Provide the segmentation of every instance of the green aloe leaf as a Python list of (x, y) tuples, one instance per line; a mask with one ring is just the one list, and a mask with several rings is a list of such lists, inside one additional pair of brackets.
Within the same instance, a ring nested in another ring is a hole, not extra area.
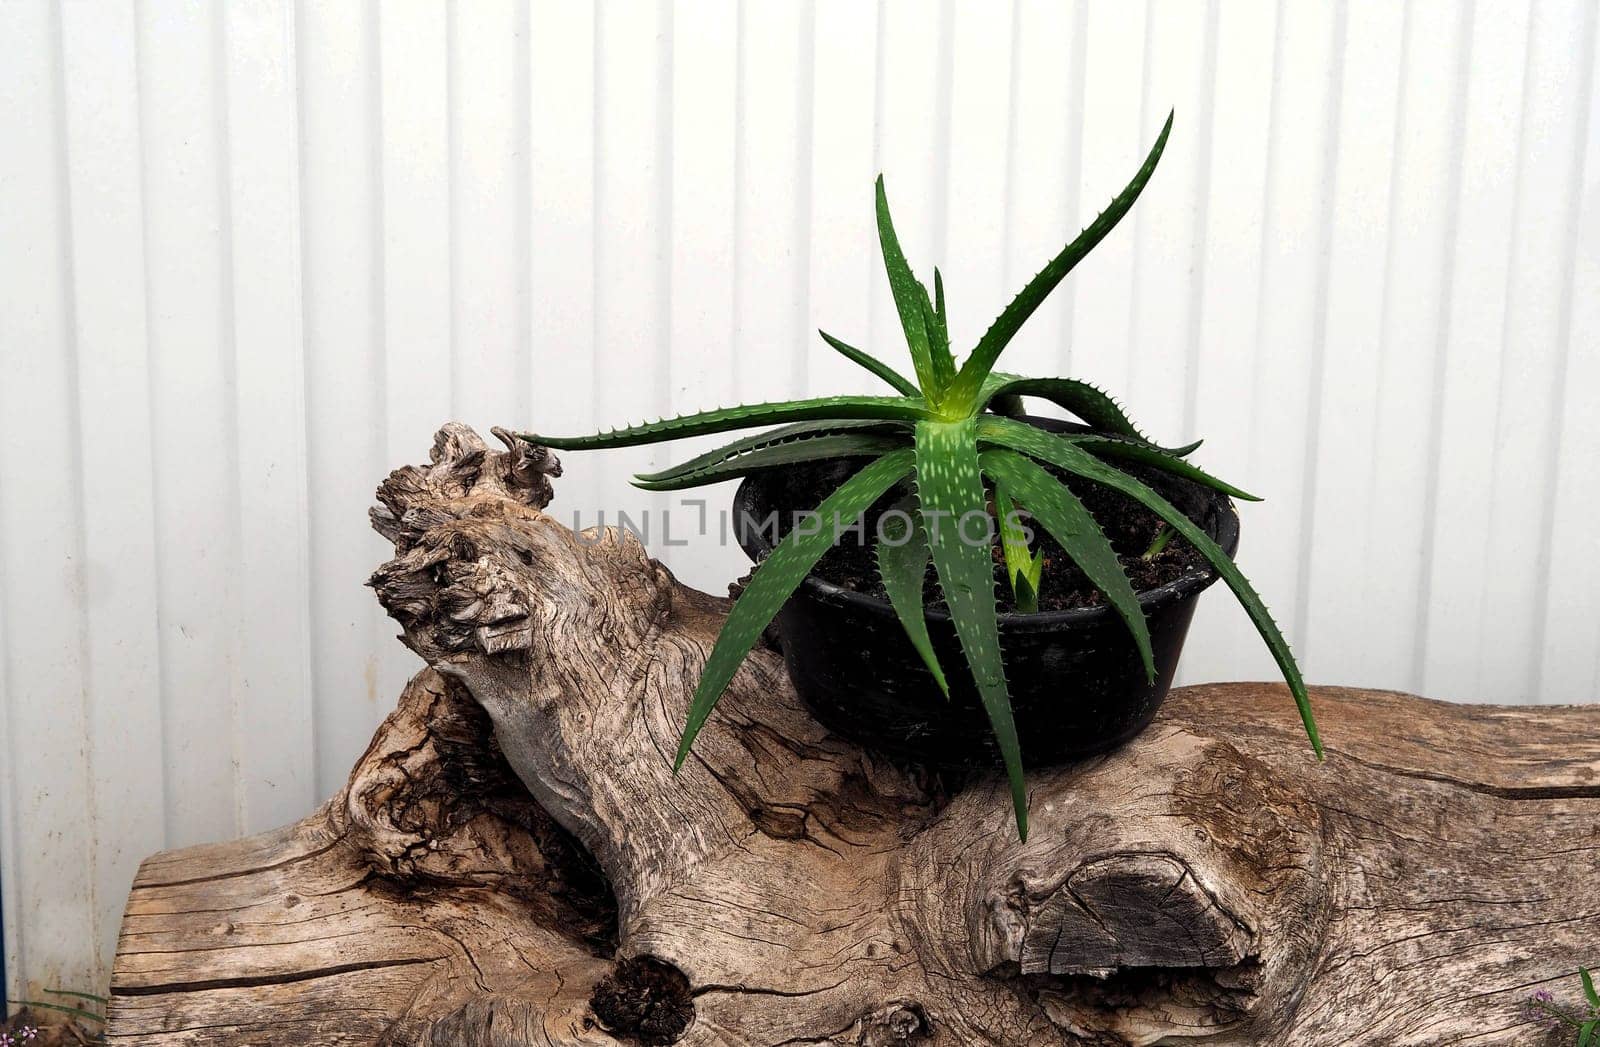
[(681, 768), (698, 733), (726, 687), (766, 627), (815, 564), (835, 542), (837, 528), (853, 523), (869, 506), (912, 470), (914, 455), (910, 448), (892, 452), (863, 467), (817, 507), (817, 528), (797, 528), (789, 533), (759, 566), (733, 608), (710, 653), (689, 708), (674, 767)]
[(635, 475), (637, 480), (651, 482), (671, 479), (727, 461), (747, 452), (810, 436), (837, 434), (847, 432), (880, 434), (891, 433), (903, 427), (905, 442), (910, 442), (910, 428), (907, 423), (875, 420), (824, 420), (794, 423), (738, 439), (663, 470)]
[(632, 446), (790, 422), (823, 419), (870, 419), (915, 421), (928, 415), (924, 402), (910, 397), (830, 396), (805, 400), (767, 403), (706, 411), (586, 436), (554, 437), (530, 433), (518, 434), (519, 438), (543, 446), (559, 449), (595, 449)]
[(942, 277), (935, 268), (936, 298), (929, 298), (924, 287), (923, 302), (925, 325), (929, 333), (936, 360), (941, 359), (950, 362), (944, 377), (946, 381), (953, 376), (954, 368), (946, 318), (943, 311)]
[(1244, 491), (1208, 473), (1176, 456), (1175, 452), (1168, 452), (1153, 446), (1121, 438), (1090, 435), (1069, 436), (1074, 444), (1102, 458), (1118, 458), (1147, 465), (1239, 499), (1249, 501), (1262, 501), (1259, 497)]
[(843, 356), (874, 374), (901, 393), (913, 397), (921, 396), (915, 384), (901, 375), (888, 365), (862, 350), (858, 349), (820, 329), (818, 333), (827, 344)]
[[(1024, 773), (1000, 649), (987, 502), (978, 462), (974, 418), (951, 421), (923, 421), (916, 426), (916, 478), (919, 504), (942, 592), (1008, 773), (1019, 835), (1027, 839), (1027, 809)], [(982, 521), (983, 535), (971, 531), (972, 521)]]
[(1035, 613), (1038, 609), (1038, 598), (1043, 565), (1043, 552), (1033, 553), (1029, 547), (1026, 529), (1018, 518), (1018, 505), (1008, 489), (1001, 483), (996, 482), (994, 489), (995, 513), (1008, 576), (1018, 611), (1022, 613)]
[(981, 410), (998, 398), (1031, 396), (1059, 405), (1096, 430), (1153, 445), (1152, 441), (1138, 429), (1114, 398), (1091, 383), (1069, 378), (1031, 378), (1003, 373), (994, 373), (987, 378), (981, 391), (977, 408)]
[(1022, 325), (1069, 272), (1096, 246), (1104, 239), (1127, 213), (1144, 189), (1159, 162), (1170, 133), (1173, 118), (1170, 113), (1162, 131), (1143, 164), (1132, 180), (1104, 211), (1036, 275), (1012, 301), (986, 331), (949, 388), (939, 398), (940, 402), (962, 405), (976, 402), (984, 381), (1002, 352)]
[(1309, 738), (1319, 759), (1324, 753), (1305, 685), (1288, 644), (1257, 593), (1226, 553), (1196, 524), (1150, 488), (1091, 455), (1068, 440), (1014, 420), (987, 415), (978, 421), (978, 439), (1014, 450), (1123, 493), (1155, 512), (1201, 553), (1232, 590), (1275, 659), (1293, 696)]
[[(924, 328), (928, 333), (931, 350), (936, 360), (949, 355), (948, 339), (941, 340), (938, 332), (937, 319), (932, 301), (919, 281), (918, 286), (923, 292), (920, 308), (922, 312)], [(949, 374), (939, 373), (938, 380), (942, 383), (948, 383)]]
[(931, 553), (925, 532), (915, 516), (916, 504), (913, 499), (905, 499), (883, 517), (875, 550), (879, 573), (889, 600), (914, 647), (944, 694), (948, 697), (948, 682), (935, 654), (927, 627), (923, 594), (925, 576)]
[[(1158, 445), (1138, 429), (1113, 397), (1090, 383), (1068, 378), (1032, 378), (997, 372), (986, 378), (977, 410), (989, 409), (995, 413), (1018, 418), (1025, 413), (1021, 406), (1023, 396), (1032, 396), (1053, 403), (1071, 412), (1079, 419), (1110, 438), (1122, 437), (1179, 458), (1186, 457), (1204, 444), (1201, 440), (1171, 448)], [(1072, 437), (1077, 440), (1090, 438), (1090, 434)]]
[(941, 351), (936, 348), (924, 312), (928, 297), (926, 290), (914, 275), (900, 245), (889, 210), (882, 175), (876, 182), (876, 210), (881, 249), (892, 294), (911, 353), (918, 381), (925, 395), (936, 398), (953, 377), (954, 366), (947, 346)]
[(795, 438), (743, 453), (721, 462), (671, 477), (657, 480), (635, 479), (634, 486), (649, 491), (674, 491), (709, 485), (775, 466), (844, 457), (880, 455), (907, 446), (908, 440), (883, 435), (824, 434)]
[(1096, 520), (1082, 502), (1058, 479), (1023, 455), (1005, 449), (988, 449), (979, 456), (983, 471), (1021, 501), (1037, 522), (1049, 532), (1124, 620), (1131, 632), (1149, 681), (1155, 679), (1155, 669), (1147, 624), (1137, 596), (1115, 552)]
[[(1040, 573), (1019, 572), (1012, 577), (1013, 591), (1017, 609), (1020, 613), (1036, 613), (1038, 609)], [(1042, 559), (1038, 563), (1042, 569)]]
[(1594, 1040), (1596, 1028), (1600, 1028), (1600, 1019), (1586, 1021), (1580, 1028), (1580, 1032), (1576, 1047), (1589, 1047)]
[(1589, 970), (1585, 968), (1580, 968), (1579, 973), (1584, 993), (1590, 1005), (1595, 1008), (1600, 1008), (1600, 992), (1597, 992), (1596, 986)]

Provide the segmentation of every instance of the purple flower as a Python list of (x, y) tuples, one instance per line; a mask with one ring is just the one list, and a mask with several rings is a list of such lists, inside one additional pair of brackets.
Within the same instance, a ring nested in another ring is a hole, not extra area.
[(1540, 1024), (1553, 1026), (1563, 1024), (1563, 1018), (1560, 1011), (1555, 1007), (1553, 994), (1545, 989), (1532, 994), (1523, 1004), (1523, 1015), (1526, 1020)]

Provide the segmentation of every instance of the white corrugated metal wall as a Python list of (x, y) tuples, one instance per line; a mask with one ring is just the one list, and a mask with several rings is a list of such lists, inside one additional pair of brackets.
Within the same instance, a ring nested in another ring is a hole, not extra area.
[[(0, 2), (0, 727), (0, 852), (11, 987), (101, 985), (130, 874), (146, 852), (269, 828), (304, 814), (338, 785), (414, 663), (361, 582), (386, 551), (364, 520), (372, 485), (392, 465), (419, 460), (442, 419), (566, 430), (717, 403), (851, 388), (857, 377), (816, 342), (815, 325), (882, 348), (898, 342), (875, 254), (869, 183), (883, 169), (911, 257), (945, 267), (956, 336), (969, 344), (1017, 286), (1118, 189), (1174, 106), (1172, 146), (1134, 217), (1064, 286), (1007, 357), (1012, 370), (1067, 371), (1119, 390), (1149, 430), (1168, 440), (1208, 437), (1200, 461), (1271, 499), (1246, 511), (1243, 560), (1303, 653), (1310, 677), (1478, 701), (1588, 701), (1600, 675), (1600, 485), (1600, 148), (1594, 129), (1596, 9), (1592, 1), (1001, 3), (570, 3)], [(1271, 664), (1227, 599), (1212, 598), (1195, 627), (1186, 679), (1270, 677)], [(659, 453), (569, 456), (560, 511), (664, 505), (626, 492), (626, 468)], [(690, 580), (714, 589), (740, 569), (738, 554), (704, 540), (662, 552)]]

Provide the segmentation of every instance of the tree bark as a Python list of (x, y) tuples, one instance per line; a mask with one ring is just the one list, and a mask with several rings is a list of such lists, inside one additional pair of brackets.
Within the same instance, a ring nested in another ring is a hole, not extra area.
[(427, 667), (408, 686), (339, 795), (301, 824), (247, 840), (156, 855), (144, 862), (129, 900), (112, 984), (111, 1044), (312, 1044), (410, 1047), (608, 1044), (1509, 1044), (1560, 1042), (1522, 1010), (1532, 991), (1576, 992), (1575, 967), (1600, 963), (1600, 715), (1594, 707), (1463, 707), (1387, 692), (1319, 687), (1313, 694), (1329, 758), (1313, 759), (1279, 684), (1219, 684), (1175, 690), (1153, 727), (1113, 754), (1029, 774), (1032, 833), (1018, 842), (998, 775), (957, 782), (878, 758), (820, 729), (792, 693), (778, 654), (758, 648), (740, 671), (679, 775), (670, 768), (684, 711), (728, 603), (679, 585), (631, 536), (611, 530), (574, 533), (543, 512), (558, 465), (547, 451), (515, 443), (495, 453), (470, 430), (450, 424), (437, 437), (430, 465), (398, 469), (380, 486), (372, 522), (397, 551), (370, 583)]

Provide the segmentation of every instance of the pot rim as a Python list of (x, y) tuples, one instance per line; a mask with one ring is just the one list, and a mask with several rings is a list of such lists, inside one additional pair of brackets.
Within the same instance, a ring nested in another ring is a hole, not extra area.
[[(997, 616), (1000, 624), (1010, 630), (1049, 629), (1062, 626), (1088, 625), (1112, 618), (1114, 610), (1108, 603), (1095, 606), (1029, 613), (1001, 611)], [(754, 510), (754, 484), (771, 469), (743, 477), (734, 495), (734, 533), (739, 546), (754, 563), (772, 550), (760, 528), (751, 528), (747, 522), (757, 515)], [(1188, 570), (1177, 578), (1158, 586), (1135, 592), (1139, 603), (1145, 613), (1200, 593), (1219, 579), (1219, 573), (1208, 565)], [(1231, 499), (1220, 492), (1208, 490), (1209, 511), (1203, 527), (1231, 560), (1235, 557), (1239, 542), (1239, 517)], [(801, 584), (818, 597), (880, 615), (894, 615), (893, 606), (886, 600), (838, 585), (808, 572)], [(1057, 419), (1028, 416), (1023, 420), (1057, 431), (1066, 428), (1085, 429)], [(949, 611), (924, 606), (924, 615), (929, 622), (948, 622)]]

